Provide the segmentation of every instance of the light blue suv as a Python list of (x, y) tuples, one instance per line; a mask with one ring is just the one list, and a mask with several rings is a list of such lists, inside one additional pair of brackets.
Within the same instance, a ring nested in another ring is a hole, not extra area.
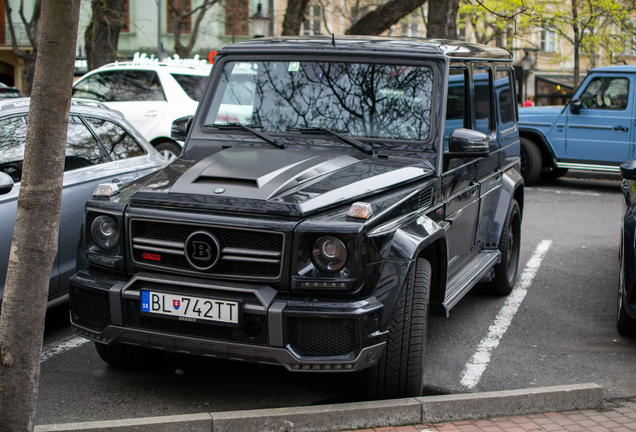
[(556, 178), (564, 175), (570, 169), (611, 172), (619, 173), (619, 165), (636, 157), (634, 145), (636, 139), (635, 128), (635, 102), (633, 92), (636, 76), (636, 66), (612, 66), (593, 69), (584, 80), (568, 105), (556, 107), (532, 107), (519, 109), (519, 128), (521, 140), (522, 173), (527, 185), (535, 182), (539, 177)]

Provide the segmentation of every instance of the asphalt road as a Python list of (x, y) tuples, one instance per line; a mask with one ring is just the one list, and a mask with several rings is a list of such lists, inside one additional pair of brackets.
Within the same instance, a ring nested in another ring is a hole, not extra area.
[[(616, 332), (615, 317), (618, 271), (618, 241), (621, 213), (620, 181), (565, 179), (526, 188), (520, 269), (527, 272), (525, 298), (515, 291), (515, 297), (491, 297), (470, 293), (452, 310), (449, 318), (431, 317), (428, 334), (425, 394), (444, 394), (515, 389), (590, 382), (603, 385), (606, 398), (636, 396), (636, 339), (623, 338)], [(359, 375), (292, 374), (279, 367), (207, 359), (171, 354), (159, 365), (138, 370), (120, 370), (108, 366), (100, 360), (91, 343), (78, 343), (68, 328), (68, 307), (62, 306), (48, 312), (36, 424), (46, 424), (218, 411), (312, 405), (363, 400)], [(475, 382), (469, 386), (462, 381), (467, 365), (489, 340), (489, 356)], [(533, 272), (526, 265), (535, 251), (543, 246), (544, 254), (531, 260), (535, 267)]]

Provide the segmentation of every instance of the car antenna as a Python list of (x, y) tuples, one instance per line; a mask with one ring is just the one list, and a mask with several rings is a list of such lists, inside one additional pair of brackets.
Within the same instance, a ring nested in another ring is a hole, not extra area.
[(336, 34), (332, 33), (332, 45), (335, 47), (336, 46), (335, 41), (335, 35)]

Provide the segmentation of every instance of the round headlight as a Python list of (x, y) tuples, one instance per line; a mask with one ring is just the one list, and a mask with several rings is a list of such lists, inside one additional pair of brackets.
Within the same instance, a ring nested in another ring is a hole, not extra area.
[(346, 262), (347, 256), (346, 248), (342, 241), (334, 237), (327, 236), (319, 238), (313, 245), (312, 254), (313, 262), (320, 270), (330, 272), (336, 272), (343, 268)]
[(103, 249), (112, 249), (118, 245), (120, 234), (120, 230), (117, 222), (111, 217), (102, 215), (94, 219), (91, 226), (91, 232), (93, 240), (97, 246)]

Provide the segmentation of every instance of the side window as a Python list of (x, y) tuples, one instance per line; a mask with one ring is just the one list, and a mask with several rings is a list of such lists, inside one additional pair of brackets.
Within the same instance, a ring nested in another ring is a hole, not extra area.
[(65, 166), (64, 170), (68, 171), (102, 163), (102, 154), (97, 141), (83, 122), (76, 116), (70, 116), (69, 120), (66, 151)]
[(498, 112), (499, 122), (501, 126), (501, 130), (505, 130), (514, 126), (514, 122), (516, 118), (515, 105), (514, 101), (512, 73), (510, 70), (499, 70), (496, 72), (495, 91), (498, 104)]
[(122, 73), (122, 78), (117, 97), (117, 101), (135, 101), (158, 100), (166, 100), (155, 72), (151, 71), (126, 71)]
[(583, 108), (588, 109), (625, 110), (627, 106), (629, 91), (629, 79), (622, 77), (596, 77), (590, 81), (581, 97)]
[(473, 76), (474, 78), (475, 100), (475, 106), (476, 130), (485, 134), (489, 134), (492, 129), (493, 123), (491, 118), (492, 114), (492, 90), (491, 83), (492, 81), (490, 69), (481, 69), (475, 68)]
[(448, 139), (453, 130), (467, 126), (466, 92), (467, 75), (468, 77), (467, 69), (461, 68), (451, 68), (449, 74), (449, 79), (446, 114), (445, 143), (445, 149), (448, 150)]
[(178, 83), (187, 94), (190, 98), (196, 101), (200, 101), (202, 96), (207, 79), (207, 76), (188, 75), (182, 74), (171, 74), (172, 76)]
[(112, 122), (103, 119), (91, 117), (85, 117), (93, 127), (99, 139), (112, 160), (119, 160), (144, 155), (145, 153), (141, 146), (135, 141), (133, 137), (129, 134), (120, 126)]
[(25, 117), (19, 117), (7, 118), (0, 121), (0, 171), (4, 172), (12, 177), (15, 183), (21, 181), (22, 165), (26, 132), (26, 124)]
[(81, 81), (73, 88), (72, 97), (75, 98), (83, 98), (103, 102), (109, 102), (115, 100), (117, 90), (118, 72), (104, 72), (92, 75)]

